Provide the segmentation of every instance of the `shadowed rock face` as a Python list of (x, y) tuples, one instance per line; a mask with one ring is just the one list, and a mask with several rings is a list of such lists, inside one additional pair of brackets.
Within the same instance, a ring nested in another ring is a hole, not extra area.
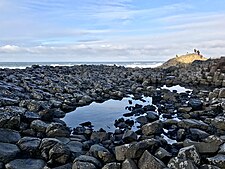
[(203, 61), (208, 60), (201, 55), (193, 54), (186, 54), (188, 55), (184, 55), (170, 59), (166, 62), (161, 65), (160, 68), (164, 68), (164, 69), (174, 66), (184, 66), (198, 60), (199, 61)]

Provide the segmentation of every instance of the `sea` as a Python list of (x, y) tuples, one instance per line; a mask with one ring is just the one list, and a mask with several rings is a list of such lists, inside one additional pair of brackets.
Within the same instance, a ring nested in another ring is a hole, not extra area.
[(115, 66), (113, 65), (119, 66), (123, 66), (129, 68), (154, 68), (159, 66), (162, 65), (163, 61), (137, 61), (133, 62), (129, 61), (131, 62), (0, 62), (0, 68), (19, 69), (25, 69), (26, 67), (30, 67), (33, 65), (38, 65), (45, 66), (43, 65), (56, 66), (66, 66), (83, 65), (102, 65)]

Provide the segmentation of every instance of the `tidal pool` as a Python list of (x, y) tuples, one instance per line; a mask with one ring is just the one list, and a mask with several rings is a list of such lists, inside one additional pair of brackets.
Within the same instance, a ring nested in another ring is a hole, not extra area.
[[(89, 105), (81, 107), (79, 107), (74, 111), (66, 114), (66, 115), (62, 120), (66, 122), (67, 126), (72, 127), (72, 128), (76, 127), (81, 123), (88, 121), (89, 121), (94, 125), (94, 129), (97, 130), (101, 128), (105, 129), (107, 131), (113, 131), (115, 130), (114, 121), (124, 116), (122, 115), (131, 111), (125, 109), (126, 106), (131, 106), (136, 104), (140, 104), (144, 106), (152, 103), (152, 98), (150, 97), (143, 97), (142, 99), (146, 100), (144, 102), (140, 100), (134, 100), (131, 95), (130, 97), (126, 97), (121, 100), (115, 100), (111, 99), (102, 103), (98, 103), (94, 102)], [(133, 120), (138, 117), (129, 117), (129, 119), (133, 119)], [(132, 100), (132, 104), (129, 104), (128, 100)], [(125, 116), (124, 119), (126, 119)]]

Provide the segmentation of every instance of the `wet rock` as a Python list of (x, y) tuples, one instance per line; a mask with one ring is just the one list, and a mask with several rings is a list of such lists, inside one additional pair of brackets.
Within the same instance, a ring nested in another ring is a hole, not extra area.
[(215, 118), (211, 120), (211, 124), (215, 127), (221, 130), (225, 130), (225, 117), (223, 116), (219, 116), (215, 117)]
[(19, 132), (17, 131), (8, 129), (0, 128), (0, 142), (9, 143), (16, 143), (21, 137)]
[(135, 163), (132, 159), (126, 159), (122, 164), (122, 165), (121, 169), (138, 169), (136, 164)]
[(30, 169), (43, 169), (45, 165), (46, 165), (44, 161), (40, 159), (32, 159), (28, 158), (30, 159), (16, 159), (10, 162), (5, 165), (6, 169), (27, 169), (25, 168)]
[(155, 158), (156, 157), (161, 160), (163, 161), (167, 161), (167, 163), (172, 156), (172, 154), (168, 152), (168, 151), (161, 147), (160, 147), (156, 150), (155, 154)]
[[(67, 164), (56, 167), (50, 169), (71, 169), (72, 167), (72, 163), (67, 163)], [(47, 167), (46, 169), (48, 169)], [(44, 167), (44, 169), (45, 169), (45, 168)]]
[(142, 155), (138, 162), (138, 167), (141, 169), (148, 169), (152, 168), (157, 169), (162, 169), (166, 167), (164, 163), (158, 159), (156, 158), (152, 155), (146, 150)]
[(208, 137), (209, 135), (210, 137), (210, 134), (206, 132), (199, 129), (191, 128), (190, 129), (190, 135), (192, 139), (192, 140), (196, 140), (196, 141), (204, 139)]
[(225, 98), (225, 88), (221, 88), (219, 92), (219, 98)]
[(151, 111), (147, 111), (146, 114), (146, 116), (149, 122), (151, 122), (155, 121), (159, 119), (159, 116), (155, 113), (157, 112)]
[(163, 131), (163, 126), (161, 122), (159, 121), (154, 121), (156, 122), (149, 123), (143, 126), (142, 126), (141, 130), (142, 128), (142, 133), (145, 135), (149, 136), (150, 135), (157, 134), (161, 134)]
[(172, 169), (198, 169), (198, 168), (194, 163), (193, 161), (184, 159), (181, 159), (177, 157), (175, 157), (171, 159), (168, 164), (168, 167)]
[(17, 156), (20, 151), (18, 147), (16, 145), (7, 143), (0, 143), (0, 162), (2, 162), (6, 163), (12, 160)]
[(120, 169), (120, 163), (112, 162), (113, 163), (109, 163), (105, 165), (104, 165), (102, 169)]
[(30, 126), (32, 130), (33, 129), (38, 132), (45, 132), (45, 131), (48, 126), (48, 124), (41, 120), (36, 120), (32, 121), (32, 122)]
[(86, 162), (91, 163), (98, 168), (101, 168), (102, 166), (101, 162), (94, 157), (85, 155), (82, 155), (78, 157), (73, 161), (75, 162), (79, 161), (80, 162)]
[(222, 169), (225, 169), (225, 155), (219, 154), (213, 157), (207, 158), (207, 160), (208, 160), (210, 164), (214, 165)]
[(109, 134), (107, 132), (103, 131), (96, 131), (92, 132), (90, 139), (92, 140), (99, 141), (101, 142), (109, 139)]
[(124, 133), (122, 138), (125, 143), (129, 143), (137, 140), (137, 135), (134, 131), (128, 130), (126, 130), (125, 133)]
[(81, 142), (75, 141), (70, 141), (67, 145), (69, 148), (71, 152), (75, 154), (75, 156), (82, 154), (83, 151), (82, 150), (83, 144)]
[(41, 103), (37, 101), (33, 101), (35, 100), (31, 101), (27, 104), (27, 106), (28, 110), (32, 112), (38, 112), (41, 108)]
[(201, 110), (203, 105), (202, 101), (199, 99), (190, 99), (188, 103), (189, 106), (192, 107), (192, 110)]
[(49, 158), (49, 153), (50, 149), (54, 147), (57, 143), (61, 143), (58, 139), (52, 138), (44, 138), (44, 140), (43, 138), (39, 147), (40, 151), (41, 149), (41, 154), (42, 158), (44, 158), (46, 160), (50, 159)]
[(199, 153), (203, 153), (204, 154), (208, 153), (208, 154), (217, 152), (219, 149), (219, 147), (223, 142), (220, 138), (213, 135), (212, 135), (208, 137), (201, 142), (198, 142), (192, 141), (188, 139), (185, 140), (183, 144), (184, 144), (185, 147), (189, 146), (194, 145)]
[(70, 134), (69, 128), (68, 128), (60, 123), (51, 123), (51, 124), (47, 126), (46, 131), (47, 136), (50, 137), (68, 137)]
[(125, 144), (120, 146), (116, 146), (115, 148), (115, 152), (116, 158), (118, 161), (123, 161), (128, 158), (140, 158), (142, 154), (146, 149), (150, 150), (153, 149), (157, 149), (158, 147), (158, 141), (154, 139), (148, 139), (135, 143), (129, 144)]
[(8, 112), (0, 112), (0, 127), (3, 128), (18, 129), (20, 127), (20, 123), (21, 119), (20, 114), (16, 113)]
[(192, 109), (192, 107), (180, 107), (179, 109), (178, 107), (178, 112), (182, 113), (186, 113), (191, 111)]
[(178, 154), (177, 157), (181, 159), (183, 159), (192, 160), (195, 164), (199, 165), (200, 163), (200, 157), (194, 145), (186, 147), (180, 149)]
[(30, 155), (35, 155), (38, 150), (38, 148), (41, 142), (41, 139), (33, 137), (24, 137), (22, 138), (18, 141), (18, 145), (22, 151), (23, 151)]
[(199, 129), (206, 130), (209, 128), (209, 125), (199, 120), (191, 119), (184, 119), (178, 122), (178, 126), (181, 128), (189, 129), (190, 128), (195, 128)]
[(148, 122), (148, 121), (147, 117), (143, 116), (139, 116), (141, 117), (136, 118), (136, 121), (142, 125), (149, 123)]
[(31, 122), (31, 121), (40, 119), (40, 117), (37, 113), (26, 111), (28, 112), (25, 112), (22, 116), (22, 117)]
[(224, 154), (225, 156), (225, 143), (221, 145), (220, 148), (219, 152), (217, 153)]
[(213, 165), (203, 164), (201, 167), (200, 165), (200, 169), (221, 169), (218, 167)]
[(50, 159), (52, 164), (56, 163), (61, 164), (66, 164), (70, 157), (71, 153), (69, 147), (60, 143), (55, 144), (50, 150), (49, 153), (49, 159)]
[(20, 102), (18, 100), (4, 97), (1, 97), (0, 100), (0, 106), (11, 106), (16, 105)]
[(93, 145), (92, 145), (89, 151), (93, 156), (102, 160), (106, 163), (106, 162), (110, 162), (114, 160), (115, 159), (112, 153), (109, 152), (109, 150), (102, 146), (97, 144)]
[(77, 161), (73, 163), (72, 169), (97, 169), (94, 164), (87, 162), (83, 162)]

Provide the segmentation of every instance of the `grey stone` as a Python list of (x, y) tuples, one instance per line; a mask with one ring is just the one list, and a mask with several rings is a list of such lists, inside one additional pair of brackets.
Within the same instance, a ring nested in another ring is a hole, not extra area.
[(92, 145), (89, 151), (93, 156), (102, 160), (106, 163), (109, 162), (113, 161), (115, 159), (112, 153), (109, 152), (109, 150), (102, 146), (97, 144), (93, 145)]
[(104, 166), (103, 167), (102, 169), (120, 169), (120, 163), (112, 162), (113, 163), (108, 163)]
[(221, 169), (218, 167), (213, 165), (203, 164), (201, 167), (200, 165), (200, 169)]
[(73, 163), (72, 169), (97, 169), (94, 164), (87, 162), (85, 162), (77, 161)]
[(116, 146), (115, 148), (115, 152), (116, 158), (118, 161), (123, 161), (128, 158), (140, 158), (143, 153), (146, 149), (150, 149), (154, 147), (155, 149), (158, 145), (158, 141), (154, 139), (145, 139), (147, 140), (143, 140), (136, 143), (129, 144), (125, 144), (120, 146)]
[(71, 169), (72, 167), (72, 163), (67, 163), (67, 164), (56, 167), (50, 169)]
[(184, 159), (180, 159), (177, 157), (172, 158), (169, 162), (168, 165), (168, 167), (171, 169), (198, 169), (198, 168), (194, 163), (193, 161)]
[(17, 156), (20, 151), (20, 150), (16, 145), (7, 143), (0, 143), (0, 162), (2, 162), (6, 163), (12, 160)]
[(66, 164), (70, 157), (71, 153), (69, 147), (66, 147), (68, 146), (61, 144), (63, 143), (58, 143), (56, 144), (50, 149), (49, 154), (49, 158), (52, 162), (53, 163)]
[(142, 129), (142, 133), (145, 135), (149, 136), (150, 135), (157, 134), (161, 134), (163, 131), (163, 126), (161, 122), (160, 121), (157, 121), (143, 125), (141, 129)]
[(31, 127), (31, 128), (35, 130), (36, 131), (41, 132), (45, 132), (47, 127), (48, 127), (48, 124), (43, 121), (39, 120), (34, 120), (33, 122), (32, 120)]
[(125, 143), (129, 143), (137, 140), (137, 135), (134, 131), (128, 130), (126, 130), (125, 133), (124, 133), (122, 138)]
[(155, 158), (156, 157), (161, 160), (164, 161), (162, 160), (167, 159), (171, 158), (172, 154), (168, 152), (168, 151), (161, 147), (160, 147), (156, 150), (155, 154)]
[(10, 143), (14, 143), (18, 142), (18, 141), (21, 137), (19, 132), (17, 131), (8, 129), (0, 128), (0, 142)]
[(73, 161), (75, 162), (79, 161), (82, 162), (86, 162), (94, 164), (96, 167), (101, 168), (102, 166), (101, 162), (94, 157), (85, 155), (82, 155), (78, 157)]
[(206, 159), (208, 160), (210, 164), (214, 165), (222, 169), (225, 169), (225, 155), (219, 154), (216, 155), (216, 156), (208, 158)]
[(6, 169), (43, 169), (45, 165), (46, 165), (44, 161), (40, 159), (16, 159), (10, 162), (5, 165)]
[(141, 169), (151, 169), (149, 168), (156, 169), (162, 169), (166, 167), (164, 163), (158, 159), (156, 158), (152, 155), (146, 150), (142, 155), (138, 162), (138, 167)]
[(192, 141), (188, 139), (185, 140), (183, 144), (184, 144), (185, 147), (189, 146), (194, 145), (199, 153), (204, 153), (202, 154), (209, 153), (216, 153), (219, 149), (219, 147), (223, 142), (220, 138), (213, 135), (212, 135), (208, 137), (201, 142), (198, 142)]
[(69, 128), (68, 128), (60, 123), (51, 123), (46, 129), (46, 133), (48, 137), (68, 137), (70, 134)]
[(181, 159), (183, 159), (192, 160), (195, 164), (199, 165), (200, 163), (200, 157), (194, 145), (190, 145), (192, 146), (185, 147), (180, 149), (178, 154), (177, 157)]
[(27, 120), (31, 121), (40, 119), (40, 115), (36, 113), (28, 111), (27, 111), (23, 114), (23, 118), (25, 118)]
[(34, 137), (24, 137), (18, 141), (18, 145), (22, 151), (24, 151), (29, 154), (35, 154), (38, 150), (39, 146), (41, 142), (41, 139)]
[(17, 129), (21, 126), (20, 125), (21, 118), (19, 113), (5, 112), (0, 112), (0, 127), (3, 128)]
[(81, 142), (75, 141), (70, 141), (67, 145), (69, 148), (71, 152), (76, 153), (81, 153), (82, 151), (83, 144)]
[(178, 122), (178, 126), (181, 128), (189, 129), (190, 128), (195, 128), (199, 129), (206, 130), (209, 128), (209, 125), (199, 120), (193, 119), (184, 119)]
[(127, 160), (123, 161), (121, 169), (138, 169), (136, 164), (135, 163), (132, 159), (125, 159)]

